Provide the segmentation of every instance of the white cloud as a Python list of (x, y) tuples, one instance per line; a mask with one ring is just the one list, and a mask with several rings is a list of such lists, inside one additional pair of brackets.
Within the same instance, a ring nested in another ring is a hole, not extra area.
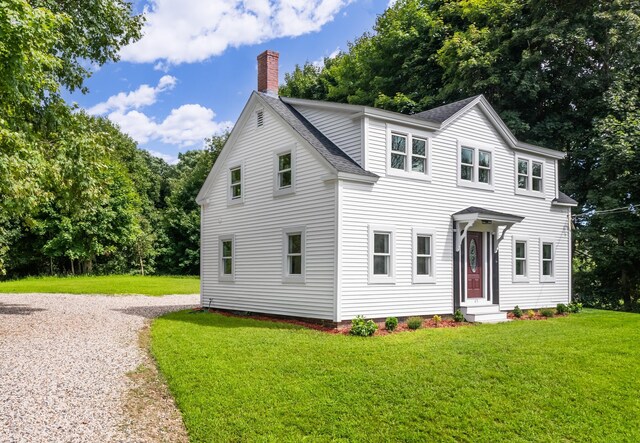
[(153, 141), (159, 141), (184, 147), (192, 146), (215, 134), (219, 134), (232, 128), (233, 123), (228, 121), (218, 122), (214, 120), (216, 115), (213, 110), (197, 104), (185, 104), (171, 111), (169, 115), (161, 121), (157, 121), (141, 112), (136, 110), (125, 112), (116, 111), (109, 114), (107, 118), (119, 125), (121, 129), (139, 143), (143, 144)]
[(176, 64), (202, 61), (224, 52), (227, 48), (261, 43), (276, 38), (297, 36), (319, 30), (325, 24), (333, 19), (351, 0), (221, 0), (206, 2), (199, 0), (152, 0), (145, 8), (146, 22), (143, 38), (137, 42), (122, 48), (121, 55), (123, 60), (142, 63), (164, 61), (169, 64)]
[(233, 123), (228, 121), (215, 122), (216, 113), (212, 110), (199, 104), (185, 104), (171, 110), (169, 114), (161, 120), (149, 116), (139, 109), (154, 104), (160, 93), (173, 89), (177, 81), (175, 77), (168, 75), (161, 77), (156, 87), (142, 85), (132, 92), (122, 92), (110, 97), (106, 101), (95, 105), (86, 111), (93, 115), (107, 115), (108, 119), (120, 126), (121, 130), (129, 135), (140, 144), (145, 144), (152, 141), (160, 141), (164, 143), (187, 147), (202, 143), (204, 138), (221, 133), (232, 128)]
[(153, 156), (161, 159), (168, 163), (168, 164), (173, 165), (177, 164), (179, 161), (178, 157), (169, 154), (165, 154), (158, 151), (148, 149), (147, 151)]
[(126, 93), (122, 92), (118, 94), (110, 97), (106, 101), (97, 104), (87, 110), (88, 114), (99, 115), (105, 114), (111, 111), (117, 111), (122, 112), (128, 109), (137, 109), (141, 107), (150, 105), (155, 103), (157, 99), (157, 95), (161, 92), (172, 89), (176, 83), (176, 78), (169, 75), (165, 75), (159, 81), (157, 87), (152, 87), (146, 84), (141, 85), (137, 90)]
[[(312, 63), (315, 67), (320, 68), (324, 67), (325, 56), (324, 56), (320, 58), (312, 62)], [(340, 53), (340, 49), (338, 46), (334, 51), (329, 54), (326, 58), (332, 59), (336, 57)]]

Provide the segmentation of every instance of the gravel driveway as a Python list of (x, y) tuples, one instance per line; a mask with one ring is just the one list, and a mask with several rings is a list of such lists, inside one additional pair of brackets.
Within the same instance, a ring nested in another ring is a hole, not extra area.
[(199, 304), (198, 295), (180, 295), (160, 297), (132, 296), (106, 296), (51, 294), (0, 294), (0, 442), (133, 442), (141, 440), (125, 425), (127, 418), (123, 412), (123, 403), (131, 382), (125, 373), (135, 370), (145, 358), (138, 345), (138, 333), (148, 319), (170, 311), (183, 309)]

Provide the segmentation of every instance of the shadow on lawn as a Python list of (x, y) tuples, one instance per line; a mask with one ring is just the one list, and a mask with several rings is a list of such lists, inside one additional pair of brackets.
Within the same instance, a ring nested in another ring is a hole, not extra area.
[(43, 308), (37, 308), (22, 304), (12, 304), (0, 303), (0, 315), (30, 315), (36, 312), (47, 310)]
[(235, 328), (279, 329), (296, 330), (313, 330), (304, 326), (295, 324), (261, 318), (252, 318), (252, 316), (245, 316), (225, 315), (218, 312), (212, 312), (196, 310), (186, 311), (178, 312), (168, 313), (164, 320), (194, 324), (205, 327), (220, 328), (228, 329)]
[(180, 305), (164, 305), (162, 306), (134, 306), (121, 309), (112, 309), (112, 311), (119, 312), (129, 315), (141, 317), (151, 319), (161, 316), (165, 314), (172, 313), (176, 311), (180, 311), (191, 308), (190, 306)]

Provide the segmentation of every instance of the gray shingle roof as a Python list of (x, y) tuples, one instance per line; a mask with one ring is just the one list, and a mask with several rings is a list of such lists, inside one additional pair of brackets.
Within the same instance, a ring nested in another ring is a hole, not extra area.
[(377, 175), (364, 169), (315, 127), (296, 110), (290, 105), (285, 103), (278, 97), (258, 92), (259, 96), (279, 115), (304, 139), (314, 148), (339, 172), (353, 174), (375, 178)]
[(516, 215), (500, 212), (472, 206), (455, 213), (453, 215), (457, 215), (472, 214), (477, 213), (482, 216), (482, 215), (491, 217), (508, 218), (524, 219), (525, 218)]
[(442, 123), (480, 96), (479, 94), (475, 96), (471, 97), (435, 108), (412, 115), (412, 117), (433, 122)]
[(556, 203), (568, 205), (578, 205), (578, 202), (567, 195), (560, 191), (559, 192), (558, 197), (553, 200), (552, 203)]

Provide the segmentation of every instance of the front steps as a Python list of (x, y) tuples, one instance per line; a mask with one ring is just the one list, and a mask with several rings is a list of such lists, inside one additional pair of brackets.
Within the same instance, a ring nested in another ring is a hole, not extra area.
[(499, 310), (499, 305), (480, 305), (476, 306), (460, 307), (465, 319), (469, 322), (482, 323), (497, 323), (510, 321), (507, 317), (507, 313)]

